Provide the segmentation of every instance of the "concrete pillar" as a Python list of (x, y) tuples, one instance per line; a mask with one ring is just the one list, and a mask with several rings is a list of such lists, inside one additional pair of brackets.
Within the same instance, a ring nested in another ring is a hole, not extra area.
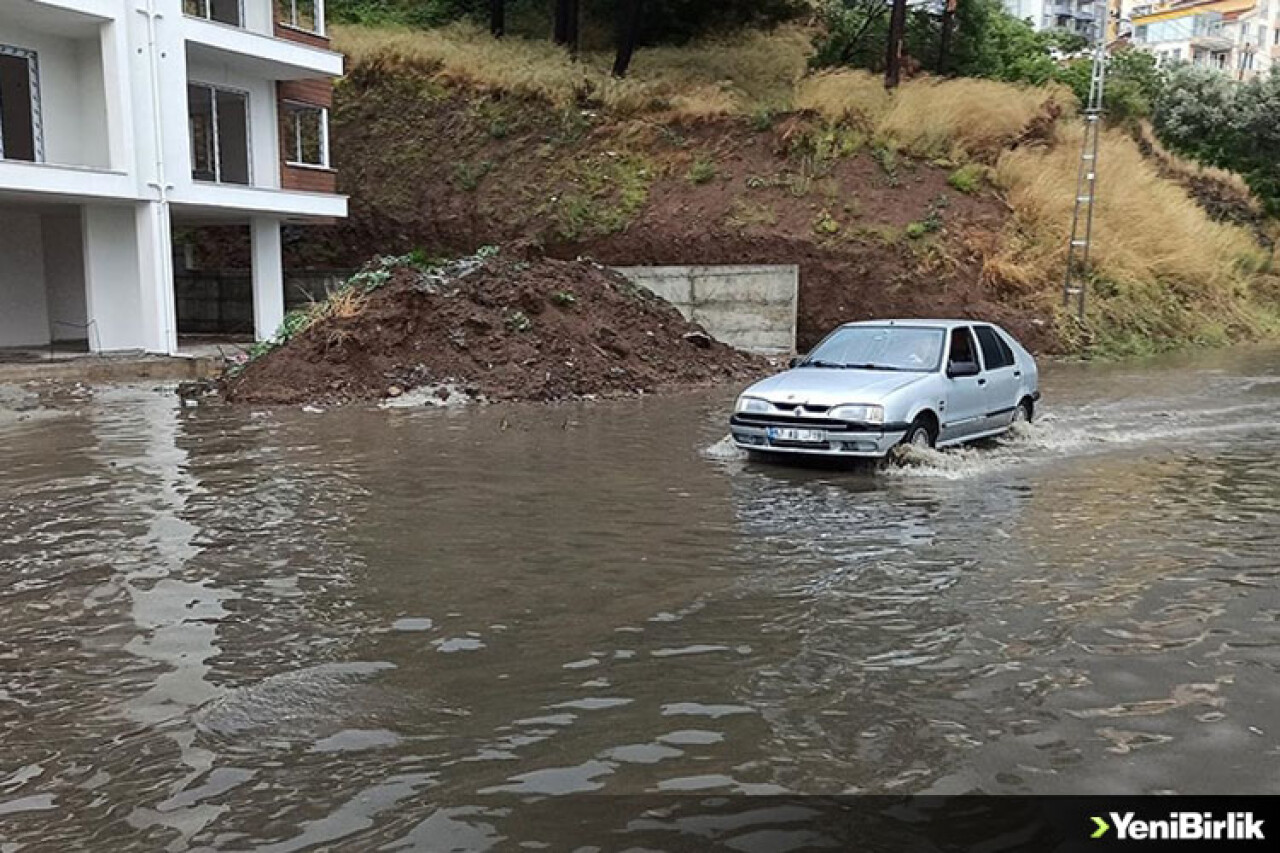
[(83, 226), (86, 302), (89, 323), (88, 336), (90, 349), (96, 352), (143, 351), (160, 354), (174, 354), (177, 348), (171, 261), (171, 237), (169, 231), (167, 206), (156, 203), (144, 203), (127, 206), (87, 205), (83, 211)]
[(251, 224), (252, 264), (252, 278), (255, 336), (258, 341), (266, 340), (274, 336), (283, 321), (285, 312), (285, 298), (282, 258), (281, 228), (279, 219), (267, 217), (254, 217)]
[(46, 280), (42, 242), (41, 216), (37, 213), (11, 213), (6, 211), (0, 220), (0, 346), (44, 345), (50, 341), (46, 299)]
[(143, 310), (144, 348), (147, 352), (165, 355), (176, 355), (178, 351), (176, 305), (173, 276), (173, 253), (170, 211), (168, 203), (152, 202), (135, 206), (137, 222), (141, 297)]

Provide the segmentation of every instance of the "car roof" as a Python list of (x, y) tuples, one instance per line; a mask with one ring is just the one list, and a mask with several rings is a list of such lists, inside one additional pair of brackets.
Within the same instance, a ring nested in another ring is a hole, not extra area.
[(894, 326), (939, 328), (948, 329), (960, 326), (983, 325), (996, 325), (985, 321), (977, 321), (969, 319), (885, 319), (853, 322), (843, 324), (842, 327), (879, 326)]

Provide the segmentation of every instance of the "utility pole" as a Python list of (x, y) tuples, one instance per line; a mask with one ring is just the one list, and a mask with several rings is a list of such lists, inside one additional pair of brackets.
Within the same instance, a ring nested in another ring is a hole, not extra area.
[[(1073, 217), (1063, 288), (1063, 306), (1069, 309), (1074, 305), (1077, 318), (1082, 324), (1085, 318), (1086, 294), (1086, 282), (1092, 237), (1097, 185), (1098, 156), (1102, 122), (1107, 55), (1106, 25), (1110, 14), (1104, 11), (1101, 15), (1096, 14), (1095, 42), (1088, 99), (1084, 111), (1084, 129), (1076, 188)], [(1106, 9), (1106, 4), (1099, 4), (1099, 8)]]

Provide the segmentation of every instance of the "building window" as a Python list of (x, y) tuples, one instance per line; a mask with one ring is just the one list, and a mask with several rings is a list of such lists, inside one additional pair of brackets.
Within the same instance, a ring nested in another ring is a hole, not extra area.
[(37, 56), (35, 52), (20, 48), (0, 45), (0, 159), (40, 162), (44, 160)]
[(284, 123), (283, 143), (287, 165), (327, 168), (329, 164), (327, 110), (316, 106), (287, 102), (283, 103)]
[(317, 0), (277, 0), (278, 14), (281, 23), (308, 32), (319, 33), (321, 28), (317, 11)]
[(192, 170), (194, 180), (223, 183), (250, 184), (248, 94), (199, 83), (189, 83), (188, 88), (188, 101)]

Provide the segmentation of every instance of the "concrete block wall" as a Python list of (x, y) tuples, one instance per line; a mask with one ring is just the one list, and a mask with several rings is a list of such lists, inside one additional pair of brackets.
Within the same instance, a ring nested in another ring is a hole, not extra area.
[(799, 267), (795, 265), (761, 266), (699, 266), (617, 267), (618, 271), (634, 283), (644, 287), (675, 305), (686, 318), (701, 325), (716, 339), (739, 348), (767, 353), (789, 353), (795, 350), (798, 300)]

